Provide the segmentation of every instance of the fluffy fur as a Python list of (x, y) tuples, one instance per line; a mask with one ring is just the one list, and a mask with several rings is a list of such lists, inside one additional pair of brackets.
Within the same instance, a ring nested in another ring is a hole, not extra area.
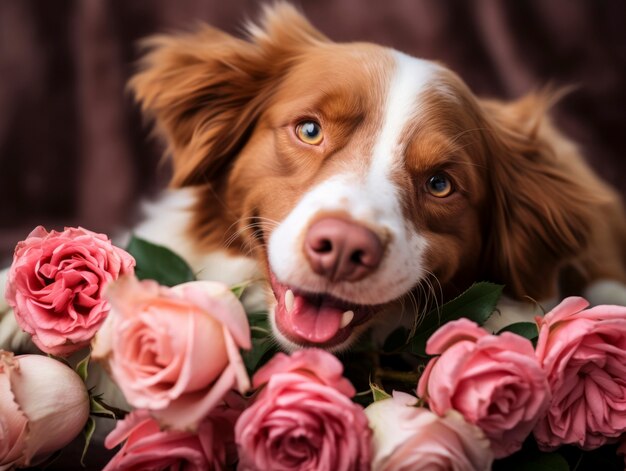
[[(454, 72), (437, 63), (416, 59), (393, 50), (368, 43), (336, 44), (325, 37), (291, 6), (282, 4), (266, 9), (260, 24), (249, 26), (246, 39), (238, 39), (205, 25), (191, 33), (148, 39), (141, 67), (130, 84), (145, 113), (152, 117), (173, 161), (172, 187), (183, 194), (169, 197), (179, 201), (172, 220), (157, 210), (139, 232), (182, 253), (204, 277), (234, 282), (260, 278), (276, 336), (287, 349), (313, 343), (284, 327), (290, 318), (287, 290), (296, 295), (296, 303), (329, 304), (353, 313), (355, 320), (319, 346), (334, 349), (344, 348), (372, 321), (415, 301), (416, 315), (432, 302), (452, 297), (479, 279), (505, 284), (509, 298), (543, 301), (563, 294), (580, 293), (600, 280), (612, 280), (614, 297), (623, 298), (626, 228), (619, 197), (592, 173), (573, 144), (552, 126), (547, 114), (556, 94), (542, 91), (510, 103), (477, 99)], [(302, 248), (304, 236), (315, 221), (327, 216), (346, 218), (374, 232), (384, 246), (383, 261), (370, 275), (356, 281), (334, 281), (315, 273)], [(324, 135), (321, 145), (310, 145), (299, 140), (294, 130), (304, 121), (318, 122)], [(455, 190), (445, 198), (434, 197), (425, 187), (430, 177), (444, 174)]]

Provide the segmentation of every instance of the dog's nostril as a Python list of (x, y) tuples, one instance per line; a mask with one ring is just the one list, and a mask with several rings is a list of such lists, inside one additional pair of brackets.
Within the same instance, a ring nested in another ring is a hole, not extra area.
[(363, 265), (364, 251), (362, 250), (356, 250), (351, 254), (350, 259), (352, 263), (359, 265)]
[(314, 248), (315, 251), (319, 253), (327, 253), (332, 252), (333, 248), (333, 246), (332, 242), (328, 239), (321, 239)]

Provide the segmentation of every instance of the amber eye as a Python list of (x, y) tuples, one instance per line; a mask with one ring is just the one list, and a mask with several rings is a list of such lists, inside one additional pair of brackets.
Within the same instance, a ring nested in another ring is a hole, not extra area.
[(440, 198), (444, 198), (448, 196), (452, 193), (454, 189), (451, 180), (444, 174), (440, 173), (432, 176), (428, 181), (426, 186), (429, 193), (434, 196)]
[(317, 122), (313, 121), (303, 121), (297, 125), (295, 131), (298, 138), (303, 142), (310, 145), (318, 145), (322, 142), (323, 138), (323, 133), (320, 126)]

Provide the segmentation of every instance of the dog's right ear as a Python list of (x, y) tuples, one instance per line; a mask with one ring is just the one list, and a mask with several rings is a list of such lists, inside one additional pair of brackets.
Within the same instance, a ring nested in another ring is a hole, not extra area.
[(272, 7), (266, 7), (260, 24), (247, 26), (249, 36), (245, 41), (204, 25), (193, 33), (149, 38), (144, 44), (146, 52), (141, 62), (141, 70), (130, 80), (130, 86), (145, 113), (155, 119), (157, 131), (166, 139), (168, 154), (172, 156), (174, 171), (171, 186), (178, 187), (205, 183), (219, 176), (245, 144), (278, 83), (292, 64), (294, 57), (313, 44), (328, 40), (289, 4), (277, 4)]

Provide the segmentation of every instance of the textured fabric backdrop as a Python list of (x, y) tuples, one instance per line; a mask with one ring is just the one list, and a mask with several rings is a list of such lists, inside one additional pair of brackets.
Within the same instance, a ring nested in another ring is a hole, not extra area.
[[(77, 224), (99, 231), (108, 231), (132, 221), (138, 198), (156, 190), (167, 178), (167, 167), (158, 165), (161, 150), (148, 137), (148, 131), (124, 86), (134, 67), (137, 40), (152, 33), (186, 28), (198, 21), (205, 21), (238, 35), (243, 18), (254, 17), (259, 8), (258, 2), (239, 0), (18, 0), (0, 0), (0, 263), (8, 261), (13, 245), (38, 223), (54, 227)], [(574, 84), (580, 88), (556, 107), (557, 122), (582, 145), (590, 161), (605, 179), (624, 192), (623, 178), (626, 174), (626, 24), (626, 1), (549, 0), (520, 1), (478, 0), (471, 2), (447, 0), (303, 0), (300, 6), (316, 26), (337, 41), (366, 40), (388, 45), (417, 56), (441, 60), (459, 73), (478, 94), (513, 99), (545, 83)]]
[[(0, 0), (0, 265), (7, 265), (14, 244), (39, 223), (51, 228), (80, 224), (93, 230), (109, 232), (132, 221), (138, 199), (154, 193), (167, 180), (167, 168), (158, 165), (161, 149), (148, 139), (148, 131), (124, 87), (136, 59), (136, 40), (150, 34), (184, 28), (202, 19), (237, 35), (244, 18), (254, 17), (259, 5), (253, 1), (231, 0)], [(578, 85), (578, 89), (554, 109), (558, 124), (579, 142), (600, 174), (625, 194), (626, 152), (626, 1), (557, 0), (512, 1), (488, 0), (463, 1), (443, 0), (303, 0), (300, 5), (315, 25), (331, 38), (339, 41), (366, 40), (391, 46), (417, 56), (440, 60), (456, 70), (478, 94), (512, 99), (547, 83)], [(54, 468), (75, 469), (79, 445)], [(98, 469), (104, 457), (90, 456), (88, 469)]]

